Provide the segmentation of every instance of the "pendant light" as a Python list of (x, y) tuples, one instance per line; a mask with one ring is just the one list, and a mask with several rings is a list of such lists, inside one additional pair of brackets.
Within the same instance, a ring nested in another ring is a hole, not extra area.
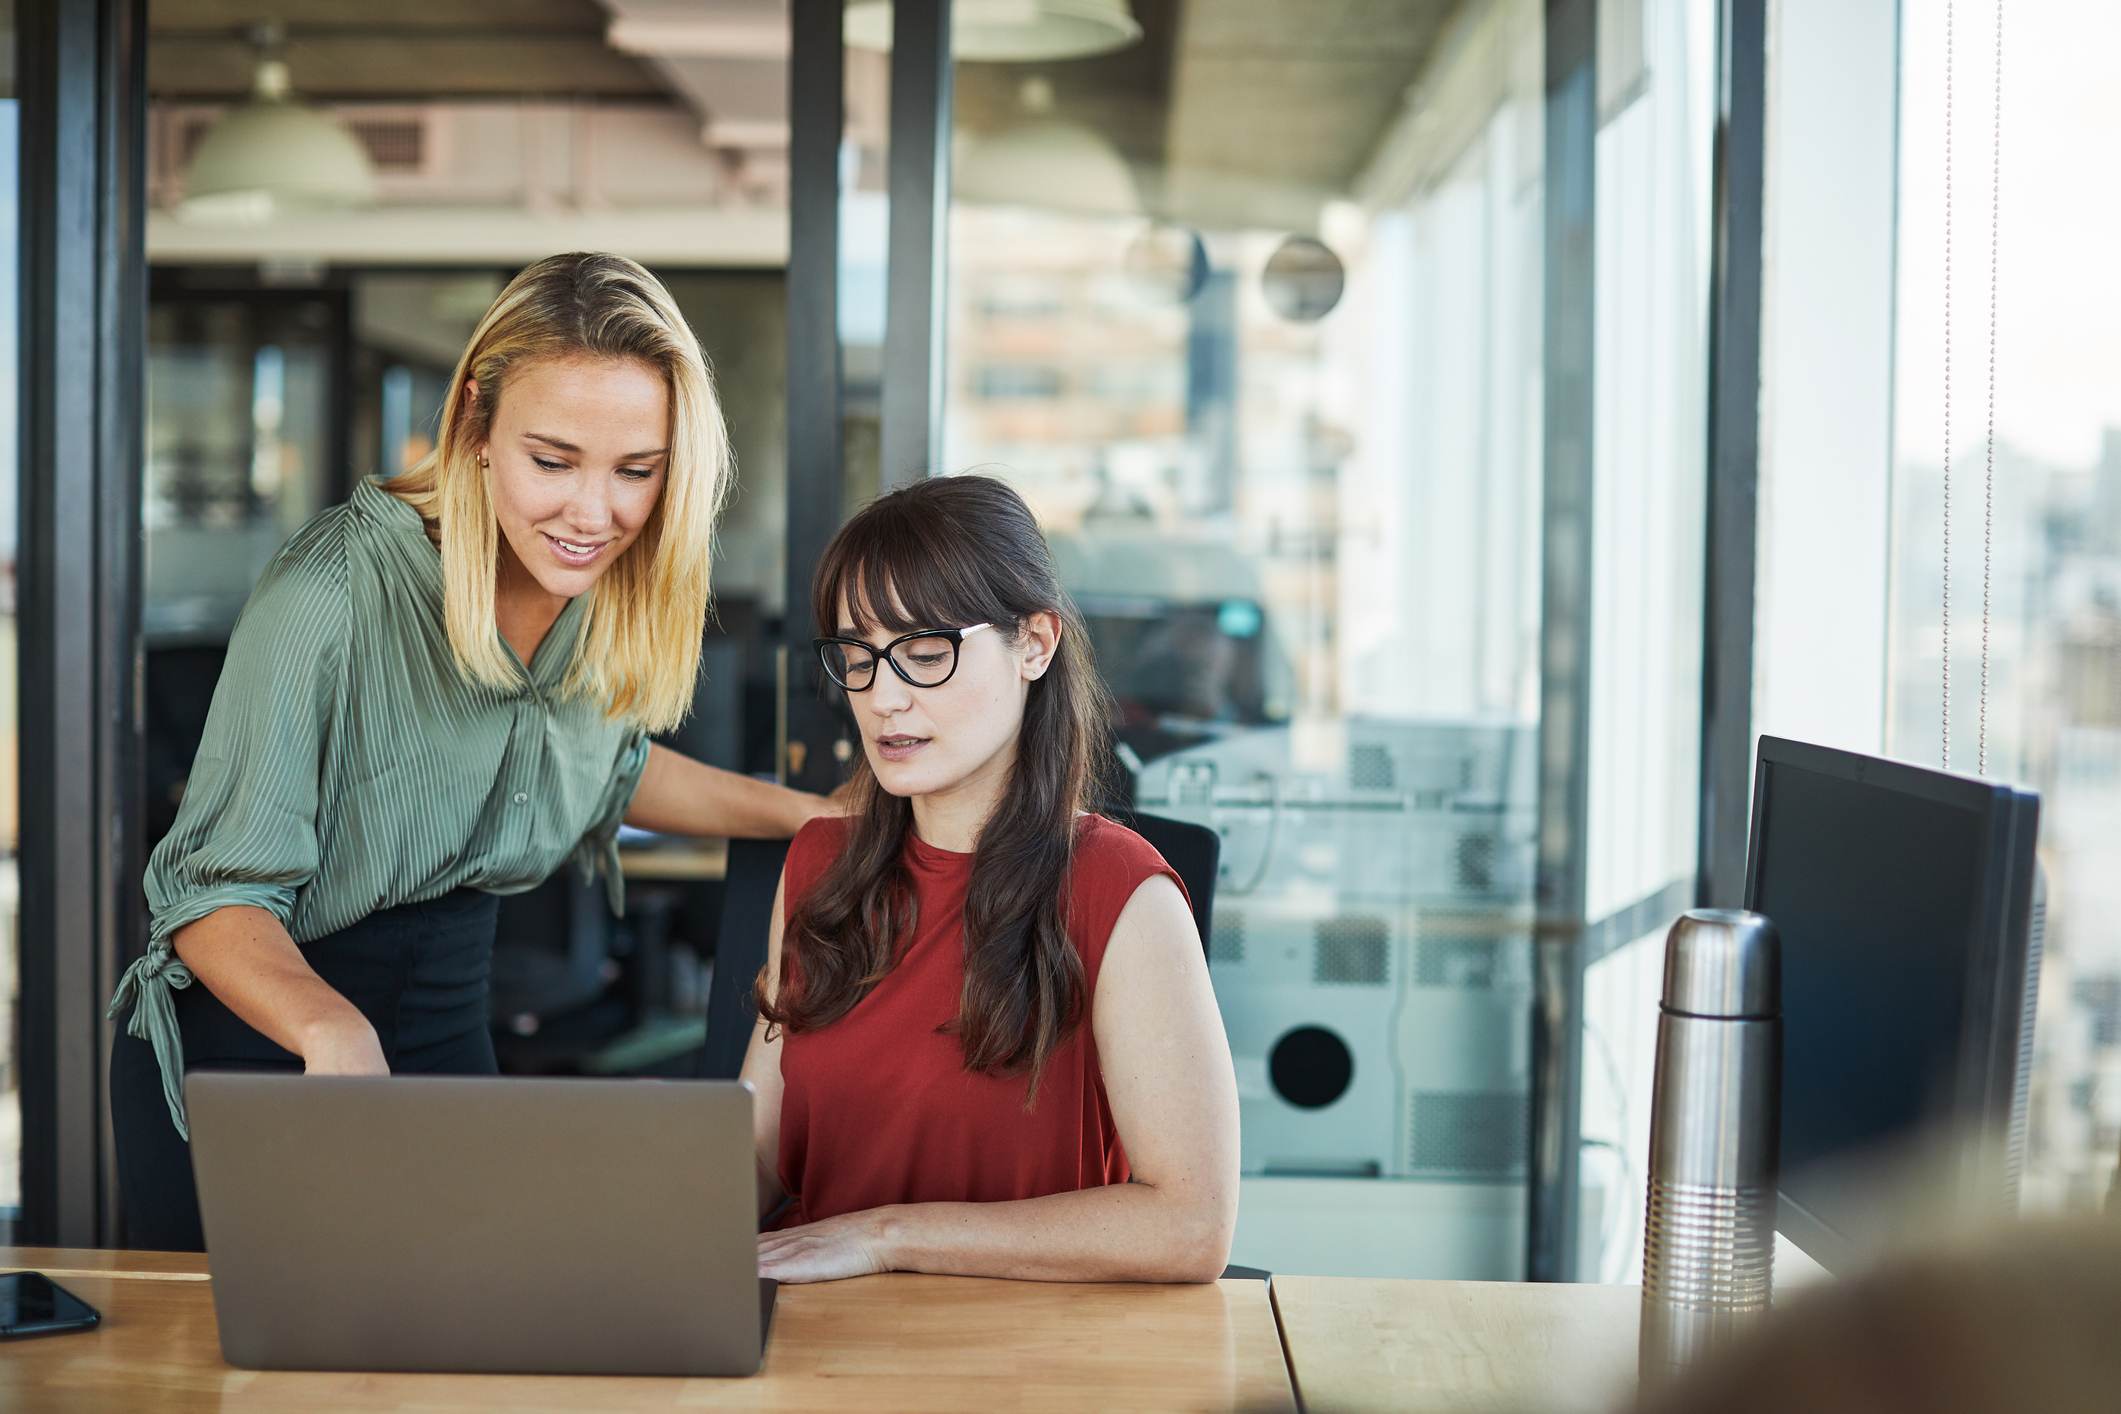
[(1133, 216), (1142, 210), (1142, 200), (1132, 168), (1108, 140), (1088, 127), (1056, 117), (1052, 84), (1042, 76), (1026, 78), (1019, 93), (1023, 120), (997, 133), (966, 137), (955, 157), (953, 195), (970, 205), (1063, 211), (1096, 216)]
[[(952, 53), (957, 60), (981, 62), (1045, 61), (1082, 57), (1117, 50), (1140, 39), (1143, 31), (1124, 0), (954, 0), (952, 7)], [(890, 50), (893, 20), (891, 0), (851, 0), (845, 10), (844, 37), (849, 46), (878, 51)]]
[(357, 139), (333, 116), (300, 103), (292, 93), (288, 66), (280, 54), (282, 37), (276, 27), (261, 27), (254, 38), (259, 54), (251, 98), (223, 114), (199, 144), (187, 171), (179, 214), (190, 221), (260, 222), (284, 215), (337, 210), (368, 203), (374, 197), (374, 178), (367, 153)]

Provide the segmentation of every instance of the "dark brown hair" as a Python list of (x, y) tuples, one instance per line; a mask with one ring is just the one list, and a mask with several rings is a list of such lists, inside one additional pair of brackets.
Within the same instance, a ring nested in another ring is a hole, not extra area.
[[(843, 604), (861, 634), (990, 624), (1005, 643), (1016, 643), (1028, 616), (1052, 612), (1063, 627), (1050, 667), (1029, 685), (1012, 773), (978, 838), (963, 920), (965, 978), (955, 1030), (969, 1070), (994, 1075), (1028, 1074), (1027, 1106), (1048, 1058), (1081, 1021), (1085, 1009), (1083, 965), (1067, 931), (1067, 888), (1080, 812), (1100, 804), (1112, 711), (1080, 616), (1057, 580), (1051, 555), (1031, 510), (1012, 488), (990, 477), (970, 475), (927, 479), (877, 499), (849, 521), (826, 549), (813, 582), (813, 610), (824, 632), (838, 632)], [(903, 855), (912, 819), (911, 802), (880, 789), (864, 753), (854, 771), (855, 810), (841, 855), (796, 908), (785, 935), (778, 1001), (768, 1001), (763, 971), (757, 988), (760, 1016), (791, 1033), (819, 1029), (847, 1014), (890, 971), (916, 923), (914, 893)]]

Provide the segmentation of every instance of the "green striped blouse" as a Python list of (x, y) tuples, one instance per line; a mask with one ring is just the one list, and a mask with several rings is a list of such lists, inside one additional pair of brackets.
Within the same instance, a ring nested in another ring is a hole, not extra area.
[(606, 717), (599, 702), (558, 696), (570, 666), (585, 600), (572, 600), (545, 637), (516, 688), (500, 691), (468, 679), (454, 664), (443, 617), (441, 560), (418, 514), (371, 479), (295, 534), (266, 571), (236, 626), (177, 820), (150, 859), (144, 880), (151, 918), (149, 949), (122, 976), (110, 1014), (132, 1007), (128, 1031), (154, 1045), (172, 1118), (188, 1137), (182, 1099), (183, 1062), (172, 992), (194, 980), (172, 949), (173, 932), (223, 907), (248, 905), (274, 913), (304, 947), (379, 911), (467, 886), (502, 894), (528, 890), (572, 857), (587, 879), (601, 865), (615, 912), (623, 896), (616, 854), (617, 828), (646, 764), (649, 745), (640, 729)]

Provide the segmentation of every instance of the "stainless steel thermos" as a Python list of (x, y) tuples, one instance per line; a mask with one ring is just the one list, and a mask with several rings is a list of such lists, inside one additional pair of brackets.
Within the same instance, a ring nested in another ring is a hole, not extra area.
[(1782, 1033), (1779, 940), (1770, 920), (1750, 912), (1701, 909), (1682, 914), (1667, 935), (1651, 1123), (1639, 1357), (1641, 1378), (1648, 1384), (1691, 1364), (1766, 1313), (1771, 1301), (1779, 1134)]

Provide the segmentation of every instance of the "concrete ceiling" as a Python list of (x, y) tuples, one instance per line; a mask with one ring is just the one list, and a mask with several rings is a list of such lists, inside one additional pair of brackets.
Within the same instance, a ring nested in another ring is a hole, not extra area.
[(1024, 80), (1039, 75), (1053, 87), (1055, 116), (1091, 128), (1152, 178), (1184, 217), (1187, 192), (1220, 191), (1219, 209), (1243, 203), (1245, 187), (1343, 194), (1370, 159), (1452, 17), (1464, 0), (1132, 0), (1144, 33), (1141, 43), (1107, 55), (1056, 63), (960, 65), (957, 72), (957, 128), (979, 134), (1024, 121)]
[(296, 93), (311, 100), (413, 102), (432, 99), (563, 98), (669, 101), (669, 88), (647, 63), (613, 49), (605, 40), (610, 15), (596, 0), (149, 0), (148, 80), (152, 97), (173, 101), (224, 101), (249, 92), (256, 59), (244, 30), (264, 22), (279, 22), (288, 34), (284, 51)]
[[(681, 105), (694, 113), (711, 148), (786, 148), (787, 0), (150, 0), (149, 84), (156, 99), (223, 102), (248, 91), (255, 59), (242, 31), (264, 20), (281, 22), (295, 90), (305, 98), (336, 102), (587, 98)], [(1036, 74), (1052, 84), (1056, 116), (1094, 129), (1182, 208), (1186, 190), (1218, 190), (1241, 207), (1248, 186), (1328, 195), (1346, 191), (1404, 107), (1411, 87), (1461, 0), (1131, 0), (1144, 39), (1112, 54), (1045, 64), (963, 64), (956, 73), (956, 128), (967, 135), (996, 131), (1024, 120), (1024, 82)]]
[(1396, 115), (1459, 0), (1211, 0), (1185, 5), (1171, 88), (1167, 160), (1177, 169), (1194, 168), (1253, 176), (1268, 182), (1346, 190)]

